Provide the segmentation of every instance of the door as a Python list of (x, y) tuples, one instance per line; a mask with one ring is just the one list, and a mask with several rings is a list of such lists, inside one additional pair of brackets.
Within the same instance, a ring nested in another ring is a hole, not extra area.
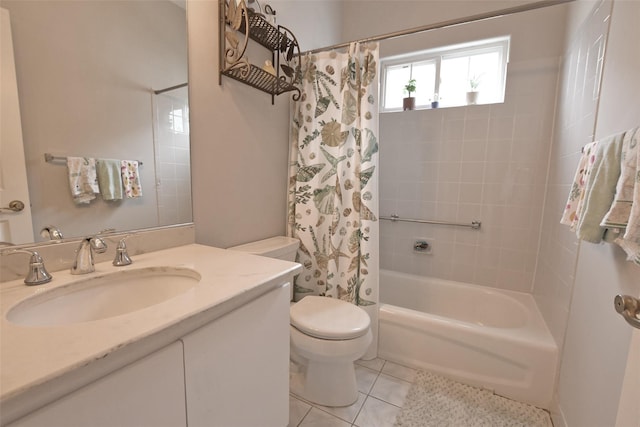
[[(26, 172), (18, 94), (9, 14), (8, 10), (2, 8), (0, 28), (1, 54), (0, 58), (1, 70), (0, 95), (1, 99), (0, 116), (0, 241), (15, 244), (34, 242), (33, 230)], [(24, 209), (17, 211), (7, 209), (14, 200), (24, 203)]]
[(627, 364), (621, 394), (616, 422), (616, 427), (640, 427), (640, 333), (640, 329), (634, 329), (629, 348)]

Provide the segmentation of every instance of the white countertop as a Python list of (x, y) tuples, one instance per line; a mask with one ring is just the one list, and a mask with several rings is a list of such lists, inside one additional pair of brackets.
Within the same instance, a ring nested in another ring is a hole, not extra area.
[[(25, 286), (21, 279), (0, 284), (0, 304), (2, 315), (0, 326), (0, 401), (5, 411), (27, 397), (32, 405), (37, 405), (70, 391), (172, 342), (191, 331), (285, 283), (302, 270), (299, 264), (200, 245), (192, 244), (133, 257), (133, 264), (126, 267), (113, 267), (110, 262), (96, 264), (96, 272), (86, 275), (74, 276), (67, 270), (53, 273), (53, 280), (49, 283), (37, 286)], [(155, 266), (187, 267), (197, 271), (202, 277), (198, 285), (186, 292), (162, 303), (130, 313), (102, 320), (54, 326), (22, 326), (6, 321), (8, 309), (28, 297), (75, 281), (126, 269), (136, 269)], [(24, 412), (24, 401), (19, 403), (20, 412)], [(116, 354), (121, 357), (107, 357)]]

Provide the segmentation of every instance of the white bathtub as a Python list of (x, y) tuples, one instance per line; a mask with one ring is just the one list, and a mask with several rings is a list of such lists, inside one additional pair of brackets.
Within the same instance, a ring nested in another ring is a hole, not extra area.
[(557, 361), (557, 347), (542, 318), (531, 295), (527, 294), (438, 279), (415, 276), (381, 269), (380, 277), (379, 354), (382, 358), (402, 364), (435, 372), (468, 384), (492, 390), (496, 393), (512, 399), (548, 409), (552, 399)]

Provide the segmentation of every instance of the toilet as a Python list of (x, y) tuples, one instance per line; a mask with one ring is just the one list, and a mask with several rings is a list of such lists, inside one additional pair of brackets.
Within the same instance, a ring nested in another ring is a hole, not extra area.
[[(290, 308), (290, 384), (291, 392), (310, 402), (325, 406), (349, 406), (357, 400), (358, 394), (354, 362), (364, 355), (372, 341), (369, 316), (363, 309), (347, 302), (333, 298), (314, 296), (307, 296), (296, 303), (292, 302)], [(228, 249), (295, 262), (295, 255), (300, 242), (296, 239), (279, 236), (230, 248)], [(289, 297), (293, 302), (293, 283)]]

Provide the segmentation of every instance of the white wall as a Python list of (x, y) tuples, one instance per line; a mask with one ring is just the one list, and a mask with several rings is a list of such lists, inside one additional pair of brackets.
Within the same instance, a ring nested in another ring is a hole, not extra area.
[(538, 263), (534, 286), (534, 292), (537, 303), (558, 345), (562, 348), (571, 300), (572, 288), (575, 277), (575, 268), (578, 251), (578, 240), (568, 227), (559, 223), (571, 186), (582, 147), (593, 140), (595, 122), (600, 89), (599, 83), (602, 68), (598, 53), (606, 44), (610, 1), (593, 13), (594, 2), (573, 3), (569, 20), (576, 15), (584, 17), (583, 24), (576, 27), (575, 32), (567, 35), (560, 89), (558, 101), (554, 139), (550, 160), (550, 165)]
[[(223, 76), (222, 85), (218, 85), (218, 0), (189, 0), (187, 8), (189, 27), (189, 70), (191, 119), (192, 185), (194, 197), (194, 218), (198, 242), (220, 247), (226, 247), (285, 233), (289, 114), (289, 94), (280, 95), (271, 106), (271, 96)], [(317, 26), (328, 20), (322, 42), (334, 43), (333, 22), (340, 22), (337, 13), (331, 22), (332, 9), (321, 9), (320, 18), (312, 14), (303, 15), (309, 8), (318, 7), (325, 2), (288, 2), (280, 8), (275, 1), (278, 23), (293, 29), (303, 50), (311, 48)], [(303, 25), (303, 21), (287, 22), (286, 16), (298, 17), (306, 15), (308, 26)], [(249, 53), (256, 59), (265, 53), (258, 47)]]
[[(613, 309), (613, 298), (617, 293), (640, 296), (640, 268), (626, 261), (622, 250), (614, 245), (603, 244), (597, 245), (581, 242), (579, 246), (572, 296), (558, 386), (559, 404), (559, 413), (553, 414), (556, 425), (588, 427), (611, 426), (615, 425), (619, 399), (624, 376), (632, 329)], [(599, 139), (640, 125), (640, 82), (637, 78), (640, 67), (640, 51), (636, 43), (640, 38), (640, 29), (637, 24), (640, 18), (640, 1), (613, 0), (606, 53), (599, 100), (595, 114), (594, 139)], [(578, 33), (579, 38), (597, 34), (595, 22), (587, 20), (591, 24), (586, 32)], [(559, 139), (557, 144), (574, 146), (577, 142)], [(593, 67), (585, 67), (585, 75), (589, 78)], [(606, 1), (602, 7), (607, 12), (610, 5)], [(580, 13), (580, 5), (576, 5), (575, 14)]]
[[(377, 35), (386, 34), (401, 30), (423, 26), (429, 24), (500, 10), (537, 2), (537, 0), (395, 0), (343, 0), (345, 17), (343, 21), (343, 31), (342, 38), (346, 41)], [(538, 22), (525, 20), (522, 24), (532, 29), (537, 27), (537, 38), (554, 41), (552, 32), (548, 34), (540, 28), (547, 28)], [(441, 30), (436, 30), (429, 33), (431, 37), (437, 38)], [(405, 43), (404, 39), (399, 39), (401, 43)]]
[[(498, 36), (511, 35), (510, 60), (508, 67), (505, 103), (381, 114), (381, 164), (380, 191), (381, 215), (397, 214), (402, 217), (432, 219), (469, 223), (473, 220), (482, 220), (481, 230), (418, 224), (381, 222), (381, 267), (398, 271), (527, 292), (532, 290), (539, 236), (553, 118), (555, 97), (561, 50), (559, 44), (548, 41), (564, 37), (564, 7), (554, 7), (394, 40), (381, 42), (381, 51), (388, 55)], [(432, 245), (432, 255), (412, 253), (413, 241), (425, 237)], [(545, 27), (545, 37), (538, 37), (541, 22)]]
[[(86, 235), (111, 227), (123, 230), (157, 226), (151, 91), (185, 82), (187, 77), (186, 26), (184, 10), (169, 2), (57, 1), (26, 1), (2, 0), (1, 5), (9, 9), (11, 15), (24, 141), (35, 234), (45, 225), (53, 224), (59, 227), (67, 237)], [(65, 163), (44, 163), (44, 152), (62, 156), (78, 156), (141, 160), (145, 163), (141, 170), (143, 198), (104, 203), (99, 197), (88, 205), (78, 206), (72, 201)]]

